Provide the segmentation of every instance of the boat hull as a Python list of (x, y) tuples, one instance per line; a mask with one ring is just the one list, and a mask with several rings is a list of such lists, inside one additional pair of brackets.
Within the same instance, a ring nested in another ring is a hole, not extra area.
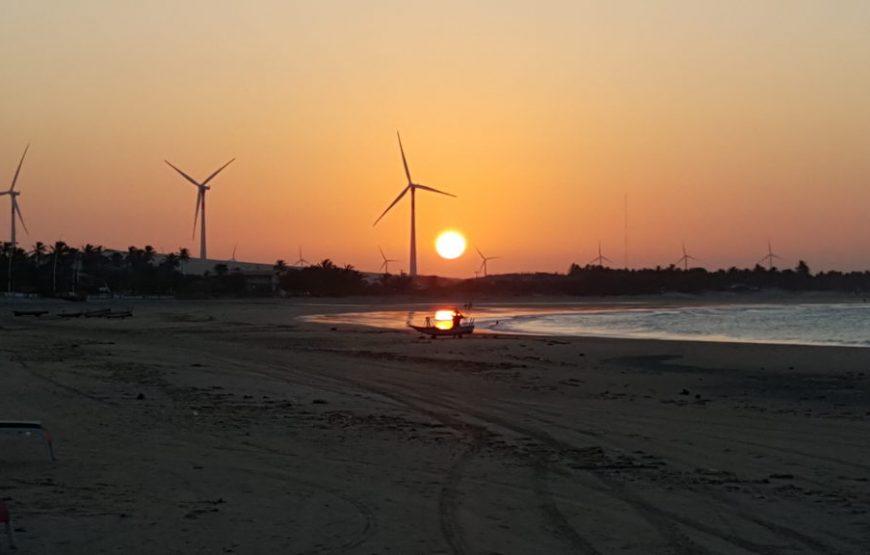
[(437, 337), (460, 337), (474, 333), (474, 325), (467, 325), (445, 329), (438, 328), (433, 326), (418, 326), (409, 324), (409, 326), (416, 331), (434, 338)]

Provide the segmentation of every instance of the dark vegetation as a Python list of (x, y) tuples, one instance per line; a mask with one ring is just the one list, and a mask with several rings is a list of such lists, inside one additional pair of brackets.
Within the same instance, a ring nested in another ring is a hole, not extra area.
[(7, 279), (11, 268), (12, 291), (49, 296), (115, 294), (134, 295), (161, 295), (194, 298), (288, 295), (333, 296), (363, 295), (476, 296), (570, 295), (591, 296), (654, 294), (673, 292), (694, 294), (715, 291), (748, 292), (765, 289), (792, 291), (845, 292), (860, 294), (870, 290), (870, 272), (821, 272), (814, 274), (803, 260), (793, 269), (765, 268), (758, 265), (751, 269), (706, 270), (702, 268), (683, 269), (675, 266), (630, 270), (572, 264), (566, 274), (546, 273), (506, 274), (463, 280), (421, 276), (415, 281), (405, 274), (366, 275), (350, 266), (340, 266), (327, 259), (318, 264), (293, 269), (280, 260), (267, 272), (243, 272), (224, 264), (218, 264), (201, 274), (184, 273), (184, 269), (191, 259), (187, 249), (161, 256), (150, 246), (142, 248), (131, 247), (125, 252), (104, 250), (101, 246), (87, 245), (80, 249), (58, 242), (52, 245), (37, 243), (30, 252), (17, 248), (13, 251), (8, 243), (0, 245), (0, 275)]

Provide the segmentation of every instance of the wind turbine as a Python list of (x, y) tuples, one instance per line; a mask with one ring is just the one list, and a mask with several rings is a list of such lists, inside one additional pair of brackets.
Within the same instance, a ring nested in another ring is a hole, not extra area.
[(235, 160), (235, 157), (222, 166), (200, 183), (175, 166), (167, 160), (164, 161), (182, 176), (198, 188), (197, 195), (195, 218), (193, 228), (193, 237), (195, 237), (197, 220), (201, 212), (202, 216), (200, 221), (201, 225), (200, 234), (200, 258), (204, 260), (207, 258), (206, 253), (206, 205), (205, 201), (206, 193), (210, 188), (207, 184), (225, 168)]
[(296, 266), (300, 266), (311, 265), (311, 263), (304, 258), (302, 252), (301, 246), (300, 245), (298, 250), (299, 254), (299, 259), (292, 265)]
[(12, 260), (13, 260), (17, 243), (16, 236), (16, 216), (20, 221), (26, 233), (27, 230), (17, 199), (21, 192), (14, 190), (26, 155), (29, 148), (29, 143), (25, 149), (20, 160), (12, 180), (9, 190), (0, 192), (0, 196), (9, 195), (11, 200), (11, 223), (10, 242), (11, 248), (9, 257), (8, 278), (7, 288), (11, 293), (12, 287)]
[(682, 245), (682, 250), (683, 256), (676, 261), (675, 265), (683, 264), (684, 268), (684, 272), (688, 270), (688, 264), (689, 260), (693, 260), (698, 261), (697, 258), (688, 254), (685, 247), (684, 242)]
[(409, 274), (412, 278), (417, 276), (416, 245), (415, 216), (415, 194), (417, 189), (428, 191), (452, 197), (457, 196), (427, 186), (415, 183), (412, 180), (399, 133), (396, 131), (403, 163), (408, 183), (398, 196), (375, 221), (373, 226), (377, 224), (391, 208), (397, 204), (409, 190), (411, 193), (411, 223), (410, 246), (410, 270)]
[(489, 257), (484, 256), (482, 252), (481, 252), (479, 248), (475, 247), (475, 248), (479, 255), (482, 261), (481, 265), (476, 273), (478, 274), (482, 271), (484, 277), (488, 276), (487, 269), (488, 271), (487, 265), (487, 261), (500, 258), (499, 256)]
[(773, 268), (774, 259), (783, 260), (780, 256), (776, 254), (772, 251), (771, 243), (772, 242), (768, 241), (768, 253), (764, 257), (760, 259), (759, 264), (764, 263), (766, 260), (769, 266), (769, 270)]
[(12, 180), (9, 190), (0, 192), (0, 196), (9, 195), (11, 200), (11, 230), (10, 241), (13, 251), (17, 244), (16, 235), (16, 216), (20, 221), (26, 233), (27, 229), (18, 203), (17, 197), (20, 195), (20, 191), (15, 191), (15, 187), (26, 155), (29, 148), (29, 143), (25, 149), (20, 160)]
[(592, 265), (602, 267), (604, 261), (611, 263), (613, 262), (609, 258), (602, 256), (601, 243), (599, 240), (598, 247), (598, 256), (590, 261), (588, 265)]
[(379, 272), (382, 268), (385, 274), (389, 274), (389, 262), (398, 262), (398, 260), (392, 259), (388, 259), (385, 255), (382, 249), (379, 246), (379, 251), (382, 257), (383, 261), (379, 268)]

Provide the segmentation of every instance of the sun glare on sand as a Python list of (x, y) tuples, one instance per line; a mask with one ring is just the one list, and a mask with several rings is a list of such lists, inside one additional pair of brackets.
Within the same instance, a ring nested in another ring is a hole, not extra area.
[(436, 250), (441, 257), (447, 259), (454, 259), (462, 255), (466, 248), (466, 240), (461, 234), (455, 231), (444, 231), (436, 238)]

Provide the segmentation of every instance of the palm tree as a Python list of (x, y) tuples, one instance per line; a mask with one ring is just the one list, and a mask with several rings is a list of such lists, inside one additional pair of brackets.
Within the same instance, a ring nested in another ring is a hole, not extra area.
[(57, 240), (51, 249), (51, 254), (53, 259), (52, 280), (52, 290), (56, 295), (57, 289), (57, 274), (58, 258), (63, 256), (66, 252), (68, 248), (65, 242)]
[(174, 253), (170, 253), (165, 255), (164, 259), (161, 263), (161, 266), (168, 268), (172, 270), (179, 266), (180, 256)]
[(181, 265), (181, 273), (184, 274), (185, 265), (190, 259), (190, 254), (188, 249), (181, 247), (179, 253), (179, 258)]
[(143, 262), (150, 265), (156, 256), (156, 252), (154, 248), (150, 245), (146, 245), (142, 251), (143, 255)]
[(47, 250), (46, 246), (43, 242), (39, 241), (35, 243), (32, 252), (32, 256), (37, 267), (37, 269), (40, 265), (42, 257), (46, 254)]

